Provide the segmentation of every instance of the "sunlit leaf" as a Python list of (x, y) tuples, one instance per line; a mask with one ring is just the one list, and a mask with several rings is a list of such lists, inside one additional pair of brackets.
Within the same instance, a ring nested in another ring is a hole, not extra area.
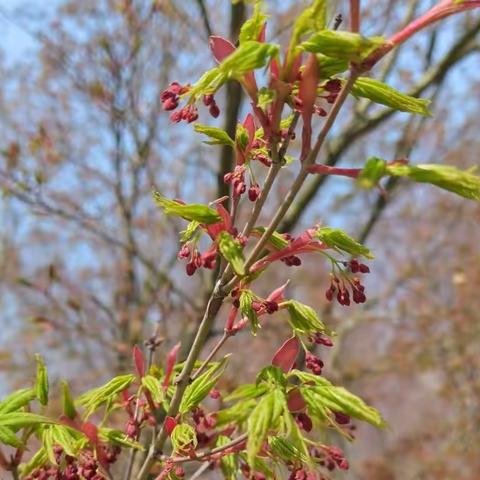
[(221, 218), (217, 212), (208, 206), (200, 204), (183, 204), (176, 201), (167, 199), (157, 192), (154, 192), (153, 196), (156, 203), (163, 209), (165, 214), (168, 215), (177, 216), (189, 221), (196, 221), (202, 224), (212, 224), (221, 221)]
[(349, 254), (355, 256), (363, 256), (369, 259), (375, 258), (374, 257), (368, 248), (359, 243), (342, 230), (338, 228), (328, 227), (321, 227), (316, 231), (315, 236), (321, 241), (329, 247)]
[(244, 263), (245, 262), (243, 254), (242, 247), (238, 240), (234, 239), (228, 232), (222, 231), (217, 237), (218, 246), (221, 254), (232, 266), (233, 270), (239, 275), (243, 276), (245, 274)]

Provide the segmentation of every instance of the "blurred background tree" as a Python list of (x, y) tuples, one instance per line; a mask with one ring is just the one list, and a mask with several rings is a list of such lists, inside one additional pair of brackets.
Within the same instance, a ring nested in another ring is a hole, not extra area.
[[(131, 346), (155, 335), (165, 338), (159, 356), (180, 339), (185, 350), (199, 318), (212, 278), (209, 271), (188, 278), (177, 259), (179, 223), (162, 219), (151, 199), (151, 190), (194, 202), (225, 195), (224, 174), (232, 169), (231, 150), (221, 147), (216, 157), (199, 144), (188, 125), (172, 127), (158, 97), (170, 82), (195, 78), (212, 60), (208, 47), (208, 35), (219, 34), (235, 39), (251, 5), (212, 0), (180, 2), (156, 0), (58, 0), (49, 4), (11, 0), (0, 8), (2, 27), (13, 33), (3, 49), (0, 95), (0, 184), (2, 189), (1, 284), (0, 393), (5, 393), (31, 373), (33, 352), (41, 351), (55, 376), (75, 376), (77, 391), (129, 367)], [(477, 479), (480, 463), (474, 451), (480, 439), (479, 324), (480, 301), (475, 293), (480, 281), (480, 205), (422, 186), (404, 185), (397, 190), (397, 179), (386, 182), (384, 192), (360, 192), (347, 180), (316, 176), (308, 184), (281, 227), (298, 231), (318, 222), (341, 227), (369, 245), (376, 254), (369, 281), (370, 300), (364, 307), (330, 307), (324, 297), (329, 272), (313, 266), (307, 274), (274, 270), (265, 281), (265, 291), (288, 275), (295, 277), (295, 295), (316, 306), (339, 333), (335, 349), (326, 356), (327, 375), (348, 384), (382, 410), (393, 428), (385, 433), (362, 426), (352, 458), (351, 478), (387, 479)], [(389, 55), (374, 73), (402, 91), (433, 98), (433, 118), (418, 119), (360, 102), (352, 114), (346, 115), (327, 145), (325, 163), (359, 167), (373, 151), (389, 160), (399, 158), (467, 167), (479, 165), (478, 113), (480, 106), (480, 21), (477, 14), (458, 16), (419, 36), (412, 47)], [(404, 2), (364, 0), (361, 31), (369, 35), (390, 33), (435, 2), (420, 0)], [(253, 345), (248, 334), (239, 337), (230, 381), (247, 380), (271, 357), (284, 333), (278, 325), (266, 324)], [(279, 42), (300, 6), (295, 2), (269, 0), (269, 35)], [(242, 94), (235, 83), (217, 101), (222, 111), (217, 123), (231, 133), (242, 116)], [(348, 1), (332, 2), (331, 18), (348, 11)], [(15, 42), (28, 39), (28, 47), (21, 50)], [(281, 184), (275, 193), (279, 199), (286, 193)], [(285, 186), (292, 173), (284, 172)]]

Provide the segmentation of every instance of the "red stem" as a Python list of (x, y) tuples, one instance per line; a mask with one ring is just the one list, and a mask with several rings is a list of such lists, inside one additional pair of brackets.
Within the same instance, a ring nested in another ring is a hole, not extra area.
[(351, 32), (358, 33), (360, 28), (360, 0), (350, 0), (350, 28)]

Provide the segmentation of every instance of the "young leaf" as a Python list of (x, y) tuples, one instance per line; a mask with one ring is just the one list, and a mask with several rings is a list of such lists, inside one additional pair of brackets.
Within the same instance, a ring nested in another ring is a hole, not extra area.
[(122, 447), (133, 448), (139, 450), (145, 450), (142, 444), (127, 437), (125, 433), (121, 431), (108, 428), (99, 428), (98, 433), (99, 439), (105, 442), (109, 442), (117, 445)]
[(441, 188), (457, 194), (465, 198), (480, 201), (480, 177), (468, 171), (462, 171), (452, 166), (433, 164), (408, 165), (402, 164), (391, 164), (386, 167), (387, 174), (394, 176), (404, 176), (421, 183), (429, 183)]
[(10, 428), (2, 426), (0, 426), (0, 445), (2, 444), (11, 446), (15, 448), (20, 448), (24, 447), (22, 442)]
[(213, 127), (196, 123), (194, 126), (195, 131), (203, 134), (207, 136), (213, 140), (203, 142), (210, 145), (225, 145), (234, 146), (234, 141), (230, 137), (226, 131), (222, 129), (217, 127)]
[[(288, 246), (288, 242), (283, 236), (283, 235), (277, 232), (273, 232), (273, 233), (269, 239), (269, 244), (277, 250), (280, 250)], [(252, 231), (252, 235), (257, 236), (261, 236), (265, 232), (266, 228), (264, 227), (255, 227)]]
[(317, 59), (319, 66), (319, 72), (320, 78), (325, 79), (346, 71), (349, 65), (347, 60), (329, 57), (321, 54), (317, 54)]
[[(222, 472), (225, 480), (236, 480), (237, 478), (238, 465), (237, 456), (234, 454), (228, 454), (221, 457), (220, 463)], [(228, 444), (230, 441), (229, 437), (223, 435), (219, 435), (216, 442), (216, 447), (221, 447)]]
[(140, 348), (136, 345), (133, 347), (133, 351), (132, 354), (135, 368), (139, 377), (143, 377), (145, 374), (145, 361), (143, 353)]
[(239, 386), (229, 395), (224, 398), (224, 402), (228, 402), (240, 399), (253, 399), (265, 394), (267, 389), (266, 385), (248, 384), (244, 384)]
[(386, 162), (380, 158), (374, 157), (370, 157), (367, 161), (364, 167), (357, 178), (357, 184), (362, 188), (369, 189), (375, 187), (383, 176), (386, 174)]
[(301, 44), (301, 48), (306, 51), (316, 53), (320, 53), (329, 57), (355, 62), (360, 62), (366, 58), (372, 52), (385, 43), (385, 40), (381, 37), (365, 37), (357, 33), (343, 31), (321, 30), (313, 35)]
[(68, 455), (73, 456), (77, 455), (78, 447), (78, 440), (85, 437), (79, 432), (63, 425), (52, 425), (48, 427), (51, 431), (52, 438), (54, 445), (60, 445)]
[(319, 332), (328, 334), (332, 333), (320, 319), (314, 309), (306, 305), (294, 300), (288, 300), (286, 303), (290, 318), (289, 319), (290, 324), (295, 331), (301, 334), (314, 333)]
[(106, 384), (104, 386), (93, 389), (81, 395), (77, 400), (77, 404), (85, 407), (87, 410), (85, 414), (86, 417), (90, 416), (96, 409), (106, 402), (114, 400), (117, 395), (128, 387), (135, 379), (135, 375), (131, 374), (126, 374), (114, 378)]
[(338, 228), (328, 227), (322, 227), (317, 230), (315, 235), (318, 239), (331, 248), (345, 252), (357, 257), (359, 256), (363, 256), (369, 259), (374, 258), (369, 249), (358, 242), (345, 233), (344, 231)]
[(36, 398), (36, 393), (35, 389), (30, 388), (28, 389), (22, 389), (14, 392), (8, 396), (0, 402), (0, 414), (4, 414), (13, 412), (19, 410), (25, 406), (30, 402)]
[(293, 25), (291, 38), (288, 52), (289, 60), (296, 56), (298, 46), (302, 37), (306, 35), (317, 31), (322, 30), (326, 27), (326, 19), (327, 9), (326, 0), (313, 0), (310, 6), (303, 11), (296, 19)]
[(26, 464), (23, 464), (20, 468), (21, 473), (23, 477), (27, 477), (31, 472), (38, 468), (42, 466), (48, 461), (48, 457), (45, 448), (41, 447)]
[(40, 355), (36, 354), (35, 357), (37, 364), (37, 371), (35, 387), (36, 396), (40, 403), (45, 406), (48, 402), (48, 394), (49, 388), (48, 377), (46, 367), (44, 361)]
[(62, 381), (62, 396), (63, 412), (68, 418), (73, 419), (75, 418), (77, 414), (72, 396), (67, 382)]
[(255, 459), (263, 444), (270, 430), (274, 428), (280, 416), (286, 410), (286, 399), (283, 391), (276, 388), (271, 391), (261, 398), (259, 402), (249, 417), (247, 427), (248, 438), (247, 445), (247, 457), (249, 465), (253, 466)]
[(216, 416), (217, 424), (219, 427), (230, 423), (234, 423), (236, 425), (240, 425), (244, 423), (250, 416), (252, 410), (256, 407), (257, 403), (255, 399), (251, 398), (252, 399), (246, 399), (234, 404), (230, 407), (218, 411)]
[(225, 366), (228, 357), (225, 357), (222, 362), (211, 367), (192, 382), (186, 389), (180, 405), (179, 412), (183, 414), (190, 411), (202, 401), (214, 387), (220, 377), (223, 373)]
[(257, 315), (255, 311), (252, 306), (254, 297), (251, 291), (247, 290), (242, 290), (240, 294), (239, 303), (240, 301), (240, 310), (241, 314), (249, 319), (251, 326), (252, 332), (255, 336), (259, 327), (259, 323)]
[(46, 424), (52, 424), (57, 423), (55, 420), (39, 415), (27, 412), (12, 412), (14, 413), (0, 414), (0, 426), (9, 427), (13, 429), (18, 429), (31, 426)]
[(244, 258), (242, 250), (242, 247), (239, 242), (235, 239), (226, 231), (222, 231), (217, 237), (218, 246), (221, 253), (226, 260), (231, 264), (233, 269), (237, 274), (241, 276), (245, 275), (244, 262)]
[(261, 1), (256, 1), (253, 13), (251, 18), (249, 19), (242, 25), (239, 36), (239, 40), (240, 44), (247, 41), (252, 40), (258, 40), (268, 16), (261, 12)]
[(161, 387), (160, 381), (152, 375), (147, 375), (142, 378), (142, 384), (151, 394), (154, 402), (159, 403), (163, 402), (163, 391)]
[(274, 458), (281, 458), (284, 462), (299, 463), (306, 463), (309, 461), (308, 457), (291, 442), (284, 438), (276, 436), (268, 438), (268, 443), (272, 452)]
[(416, 98), (403, 93), (384, 83), (374, 79), (366, 77), (360, 77), (355, 82), (352, 88), (352, 93), (356, 98), (360, 97), (367, 98), (376, 103), (382, 104), (395, 110), (428, 116), (432, 115), (428, 108), (431, 101), (427, 99)]
[(197, 230), (200, 225), (200, 223), (196, 221), (192, 221), (187, 225), (186, 229), (181, 232), (180, 241), (182, 243), (184, 243), (190, 240), (193, 236)]
[(217, 212), (206, 205), (196, 204), (182, 204), (176, 201), (167, 199), (157, 192), (153, 193), (155, 202), (163, 209), (165, 214), (168, 215), (178, 216), (189, 221), (196, 221), (202, 224), (212, 224), (221, 221), (221, 218)]
[(295, 370), (292, 373), (304, 383), (300, 390), (308, 406), (313, 401), (334, 412), (340, 412), (350, 416), (367, 422), (379, 428), (385, 427), (386, 423), (379, 412), (374, 408), (367, 405), (363, 400), (342, 387), (338, 387), (333, 385), (323, 377)]
[(177, 425), (174, 429), (171, 435), (171, 439), (173, 451), (177, 453), (185, 453), (191, 449), (195, 449), (198, 443), (195, 431), (192, 426), (184, 423)]
[(267, 366), (261, 369), (256, 378), (256, 385), (259, 385), (263, 382), (269, 386), (284, 388), (286, 387), (286, 377), (282, 369), (274, 365), (270, 365), (272, 366)]

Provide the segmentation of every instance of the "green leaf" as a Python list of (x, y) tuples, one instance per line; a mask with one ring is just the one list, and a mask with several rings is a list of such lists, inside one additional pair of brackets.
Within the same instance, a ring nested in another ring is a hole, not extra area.
[(256, 385), (260, 385), (262, 382), (266, 383), (270, 388), (275, 387), (286, 388), (286, 377), (282, 369), (272, 365), (264, 367), (257, 375), (256, 380)]
[(231, 265), (236, 274), (241, 276), (245, 275), (244, 262), (245, 262), (242, 250), (242, 247), (238, 240), (234, 239), (227, 231), (221, 231), (217, 238), (218, 245), (220, 252), (223, 256)]
[(42, 466), (46, 463), (48, 459), (47, 455), (46, 450), (42, 447), (35, 453), (28, 463), (21, 465), (20, 469), (22, 477), (26, 477), (33, 471), (38, 468)]
[(329, 78), (340, 73), (342, 73), (348, 70), (348, 62), (347, 60), (329, 57), (321, 54), (317, 54), (317, 60), (319, 65), (319, 69), (320, 79)]
[(222, 426), (230, 423), (234, 423), (237, 426), (242, 424), (249, 419), (251, 413), (257, 404), (256, 400), (253, 398), (240, 401), (236, 403), (230, 407), (222, 409), (217, 412), (217, 426)]
[(328, 227), (322, 227), (317, 230), (315, 236), (317, 238), (329, 247), (338, 251), (342, 251), (350, 254), (356, 257), (363, 256), (369, 259), (374, 258), (369, 249), (352, 238), (342, 230), (338, 228)]
[(133, 448), (139, 450), (145, 450), (142, 444), (127, 437), (124, 432), (118, 430), (107, 428), (99, 428), (98, 432), (100, 440), (112, 443), (122, 447)]
[(179, 412), (183, 414), (190, 411), (200, 403), (208, 394), (213, 388), (223, 373), (228, 357), (224, 357), (223, 361), (211, 367), (197, 378), (189, 385), (187, 386), (180, 405)]
[[(289, 243), (283, 236), (283, 235), (275, 231), (272, 234), (270, 238), (269, 237), (269, 242), (276, 250), (280, 250), (287, 247)], [(260, 236), (265, 232), (266, 228), (262, 226), (256, 227), (252, 230), (252, 234)]]
[(301, 463), (306, 464), (310, 459), (290, 441), (284, 438), (275, 436), (268, 438), (268, 443), (273, 455), (273, 458), (276, 459), (281, 458), (284, 462)]
[(386, 162), (380, 158), (374, 157), (370, 157), (367, 161), (364, 167), (357, 178), (356, 183), (362, 188), (369, 189), (377, 186), (379, 181), (386, 173)]
[(246, 129), (241, 123), (237, 123), (235, 137), (235, 143), (240, 149), (244, 151), (248, 145), (249, 141), (249, 137), (248, 133)]
[(249, 465), (253, 466), (257, 455), (261, 448), (268, 434), (275, 426), (281, 415), (287, 408), (285, 395), (283, 391), (278, 389), (274, 389), (262, 397), (248, 419), (247, 430), (248, 435), (247, 446), (247, 457)]
[(327, 9), (326, 0), (313, 0), (310, 6), (303, 11), (296, 19), (293, 25), (289, 51), (289, 55), (295, 55), (296, 48), (298, 45), (302, 37), (306, 35), (317, 31), (322, 30), (326, 27), (326, 21)]
[(19, 448), (23, 447), (23, 443), (10, 428), (2, 426), (0, 426), (0, 444), (8, 445), (13, 447), (15, 448)]
[(249, 319), (253, 335), (256, 335), (259, 327), (259, 323), (257, 315), (255, 311), (252, 306), (254, 298), (253, 293), (249, 290), (242, 290), (240, 294), (239, 303), (240, 301), (240, 310), (241, 314)]
[(167, 199), (157, 192), (154, 192), (153, 196), (156, 203), (163, 209), (165, 214), (168, 215), (178, 216), (189, 221), (196, 221), (202, 224), (213, 224), (221, 221), (221, 218), (217, 212), (208, 206), (200, 204), (182, 204), (176, 201)]
[(240, 44), (247, 41), (252, 40), (257, 40), (265, 22), (269, 18), (265, 14), (261, 12), (261, 3), (263, 2), (256, 0), (254, 10), (251, 18), (249, 19), (242, 25), (239, 36), (239, 40)]
[(247, 73), (256, 69), (263, 68), (271, 58), (277, 56), (279, 51), (279, 46), (266, 43), (261, 43), (253, 40), (249, 40), (241, 43), (237, 49), (223, 60), (219, 66), (205, 72), (189, 91), (189, 95), (194, 99), (200, 95), (213, 94), (229, 79), (235, 79), (240, 80)]
[(267, 385), (248, 384), (244, 384), (239, 386), (228, 396), (224, 397), (224, 401), (228, 402), (240, 399), (252, 399), (262, 395), (267, 391)]
[[(223, 455), (220, 460), (220, 464), (224, 480), (237, 480), (237, 472), (239, 467), (236, 454), (232, 453), (233, 454)], [(216, 443), (216, 447), (222, 447), (230, 443), (229, 437), (222, 435), (218, 435)]]
[(77, 399), (76, 403), (86, 408), (85, 416), (88, 417), (98, 408), (103, 404), (114, 400), (118, 394), (125, 390), (135, 379), (135, 375), (131, 374), (127, 374), (125, 375), (117, 376), (101, 387), (96, 388), (84, 393)]
[(39, 354), (36, 354), (35, 357), (37, 364), (37, 370), (36, 381), (35, 386), (36, 396), (40, 403), (44, 406), (48, 404), (48, 395), (49, 387), (47, 371), (45, 364), (42, 358)]
[(366, 77), (360, 77), (355, 82), (351, 91), (356, 98), (360, 97), (367, 98), (376, 103), (382, 104), (395, 110), (428, 116), (432, 115), (428, 108), (431, 100), (413, 97), (403, 93), (384, 83), (374, 79)]
[(40, 415), (26, 412), (12, 412), (14, 413), (0, 414), (0, 426), (8, 427), (16, 429), (38, 425), (47, 424), (53, 424), (58, 423), (54, 420)]
[(16, 391), (9, 395), (3, 400), (0, 403), (0, 415), (13, 412), (19, 410), (25, 406), (30, 402), (36, 398), (36, 393), (35, 389), (30, 388), (26, 389), (23, 389)]
[(195, 431), (192, 426), (185, 423), (183, 423), (175, 426), (175, 427), (171, 435), (171, 439), (173, 451), (177, 453), (185, 453), (191, 449), (195, 449), (198, 443)]
[(153, 400), (157, 403), (162, 403), (164, 395), (161, 387), (160, 382), (158, 379), (151, 375), (145, 375), (142, 379), (142, 385), (151, 393)]
[(323, 377), (295, 370), (290, 373), (300, 379), (304, 385), (300, 389), (302, 395), (307, 403), (311, 402), (313, 396), (313, 401), (333, 412), (340, 412), (357, 419), (365, 421), (379, 428), (385, 427), (386, 423), (380, 413), (374, 408), (367, 405), (362, 399), (346, 390), (345, 388), (332, 385), (328, 380)]
[(480, 201), (480, 177), (475, 175), (469, 171), (462, 171), (452, 166), (433, 164), (407, 165), (403, 164), (392, 164), (387, 166), (386, 170), (389, 175), (396, 176), (407, 177), (415, 181), (423, 183), (429, 183), (441, 188), (457, 194), (465, 198)]
[(63, 425), (52, 425), (48, 427), (51, 431), (52, 440), (54, 445), (60, 445), (65, 451), (68, 455), (72, 456), (76, 456), (79, 449), (79, 445), (78, 440), (84, 438), (84, 435), (79, 432), (72, 429)]
[(343, 31), (321, 30), (313, 35), (301, 44), (301, 48), (306, 51), (322, 54), (333, 58), (356, 62), (360, 62), (366, 58), (372, 52), (385, 43), (385, 40), (381, 37), (365, 37), (357, 33)]
[(264, 108), (266, 107), (274, 101), (276, 97), (276, 91), (272, 89), (270, 89), (266, 87), (263, 87), (259, 89), (258, 93), (258, 97), (257, 104), (260, 108)]
[(66, 416), (71, 419), (75, 418), (77, 414), (72, 396), (67, 382), (62, 381), (62, 397), (63, 411)]
[(226, 131), (220, 128), (195, 123), (194, 126), (195, 131), (203, 134), (207, 136), (213, 140), (203, 142), (210, 145), (225, 145), (234, 146), (234, 141), (230, 137)]
[(181, 232), (180, 241), (182, 243), (184, 243), (190, 240), (194, 235), (196, 231), (200, 225), (200, 223), (196, 221), (192, 221), (187, 225), (186, 229)]
[(332, 333), (321, 320), (313, 308), (294, 300), (287, 300), (286, 304), (290, 317), (289, 322), (294, 331), (301, 334), (314, 333), (319, 332), (331, 335)]

